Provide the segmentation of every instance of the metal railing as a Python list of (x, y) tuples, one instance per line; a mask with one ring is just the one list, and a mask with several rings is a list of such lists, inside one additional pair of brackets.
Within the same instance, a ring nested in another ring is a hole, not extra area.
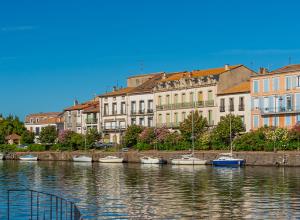
[(161, 128), (165, 127), (166, 128), (178, 128), (180, 126), (180, 122), (170, 122), (168, 123), (158, 123), (156, 127)]
[(17, 189), (11, 189), (7, 191), (7, 220), (24, 219), (37, 220), (41, 219), (50, 220), (54, 219), (58, 220), (79, 220), (83, 219), (81, 214), (79, 210), (76, 205), (72, 202), (65, 199), (61, 197), (47, 193), (27, 189), (23, 190)]
[(98, 119), (96, 118), (87, 118), (86, 120), (86, 124), (97, 124), (98, 123)]
[(178, 109), (191, 108), (195, 107), (199, 108), (208, 107), (214, 107), (215, 105), (215, 101), (213, 100), (209, 100), (205, 101), (189, 102), (188, 102), (172, 104), (158, 105), (157, 104), (156, 108), (158, 111), (165, 110), (171, 110)]
[(272, 108), (267, 107), (263, 108), (256, 108), (254, 109), (259, 109), (262, 115), (271, 114), (278, 114), (295, 113), (300, 113), (300, 106), (278, 106), (280, 107)]

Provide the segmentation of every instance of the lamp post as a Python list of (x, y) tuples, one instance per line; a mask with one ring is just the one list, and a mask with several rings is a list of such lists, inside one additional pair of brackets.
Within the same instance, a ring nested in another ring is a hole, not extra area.
[(86, 138), (87, 134), (87, 129), (85, 125), (83, 128), (83, 129), (85, 132), (85, 151), (86, 149), (86, 142), (87, 142)]

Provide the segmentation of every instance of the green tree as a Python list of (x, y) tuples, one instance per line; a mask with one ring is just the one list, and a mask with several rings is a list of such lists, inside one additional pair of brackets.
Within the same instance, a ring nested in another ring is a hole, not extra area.
[(198, 111), (194, 111), (196, 112), (189, 114), (187, 118), (181, 123), (179, 129), (183, 137), (186, 141), (192, 141), (192, 130), (194, 126), (194, 135), (195, 139), (198, 139), (203, 133), (207, 129), (208, 125), (207, 119), (200, 115)]
[(126, 147), (132, 147), (136, 145), (138, 140), (139, 134), (143, 131), (143, 127), (136, 125), (132, 125), (128, 127), (125, 133), (123, 140)]
[(30, 144), (34, 143), (35, 136), (34, 133), (27, 130), (25, 130), (21, 136), (21, 143), (24, 144)]
[(55, 143), (56, 140), (58, 136), (58, 134), (55, 126), (46, 126), (48, 127), (43, 127), (39, 136), (39, 139), (41, 143), (47, 144), (51, 144)]
[(92, 129), (88, 129), (86, 136), (87, 147), (90, 148), (92, 148), (94, 146), (95, 142), (99, 141), (101, 137), (101, 136), (97, 130), (96, 128), (90, 128)]
[[(214, 128), (213, 133), (215, 140), (227, 146), (230, 144), (230, 133), (233, 141), (234, 137), (236, 137), (238, 133), (246, 131), (244, 125), (240, 116), (237, 116), (230, 114), (227, 115), (221, 118), (221, 119), (217, 126)], [(230, 119), (231, 121), (231, 134), (230, 131)]]

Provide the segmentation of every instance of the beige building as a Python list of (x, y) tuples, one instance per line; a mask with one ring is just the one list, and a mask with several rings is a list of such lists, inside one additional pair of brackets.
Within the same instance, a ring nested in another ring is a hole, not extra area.
[(192, 110), (197, 110), (205, 117), (206, 117), (210, 126), (214, 126), (218, 121), (218, 111), (217, 94), (242, 82), (247, 81), (254, 72), (243, 65), (230, 66), (226, 65), (223, 67), (204, 70), (197, 70), (189, 72), (181, 72), (170, 74), (165, 74), (158, 84), (154, 87), (154, 99), (156, 103), (156, 111), (155, 116), (158, 128), (162, 126), (175, 129), (179, 127), (179, 123), (183, 121)]

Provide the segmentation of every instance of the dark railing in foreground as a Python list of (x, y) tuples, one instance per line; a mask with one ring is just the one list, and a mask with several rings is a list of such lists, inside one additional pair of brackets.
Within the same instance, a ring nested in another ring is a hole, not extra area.
[(20, 219), (41, 220), (79, 220), (83, 219), (79, 210), (75, 204), (65, 199), (58, 196), (47, 193), (27, 189), (23, 190), (17, 189), (10, 189), (7, 193), (7, 219), (10, 220)]

